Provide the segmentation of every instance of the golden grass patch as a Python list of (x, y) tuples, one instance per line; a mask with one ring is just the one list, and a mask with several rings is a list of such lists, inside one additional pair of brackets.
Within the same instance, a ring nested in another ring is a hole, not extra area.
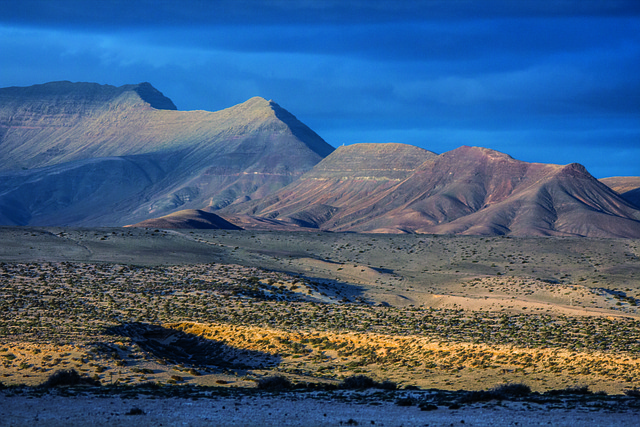
[(167, 327), (221, 342), (235, 348), (264, 352), (283, 357), (280, 368), (285, 371), (336, 379), (355, 373), (367, 373), (382, 379), (389, 377), (402, 383), (430, 387), (432, 379), (440, 387), (470, 384), (484, 378), (484, 383), (500, 383), (515, 380), (525, 381), (535, 389), (544, 390), (568, 384), (591, 384), (610, 392), (618, 392), (640, 381), (640, 358), (632, 356), (590, 351), (584, 352), (559, 349), (535, 349), (496, 345), (443, 342), (420, 336), (398, 336), (369, 333), (309, 331), (289, 332), (277, 329), (221, 324), (205, 324), (185, 322), (164, 325)]

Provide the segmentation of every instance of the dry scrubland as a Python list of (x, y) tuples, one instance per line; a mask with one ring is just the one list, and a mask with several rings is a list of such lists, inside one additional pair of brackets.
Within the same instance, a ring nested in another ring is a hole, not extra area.
[(595, 239), (536, 239), (255, 232), (128, 230), (3, 229), (0, 271), (0, 380), (4, 385), (41, 383), (56, 370), (72, 368), (105, 384), (130, 385), (152, 382), (163, 385), (192, 384), (226, 387), (253, 387), (262, 378), (282, 373), (296, 383), (336, 384), (352, 375), (363, 374), (380, 381), (389, 380), (406, 387), (480, 390), (506, 383), (524, 383), (539, 391), (589, 385), (591, 390), (618, 393), (640, 385), (640, 322), (637, 310), (640, 270), (638, 241)]

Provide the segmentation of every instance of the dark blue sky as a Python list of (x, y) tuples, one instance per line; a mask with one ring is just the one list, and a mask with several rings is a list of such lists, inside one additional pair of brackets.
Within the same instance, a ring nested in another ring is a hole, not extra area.
[(172, 1), (152, 0), (0, 0), (0, 87), (23, 86), (57, 80), (88, 81), (118, 85), (148, 81), (173, 100), (179, 109), (219, 110), (258, 96), (277, 101), (334, 146), (362, 142), (403, 142), (441, 153), (462, 145), (482, 146), (505, 152), (520, 160), (550, 163), (582, 162), (595, 177), (640, 174), (640, 0), (382, 0), (271, 0)]

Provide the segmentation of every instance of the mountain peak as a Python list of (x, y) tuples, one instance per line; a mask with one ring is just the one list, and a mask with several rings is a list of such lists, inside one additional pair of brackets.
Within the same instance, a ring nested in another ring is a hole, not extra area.
[(470, 146), (463, 145), (462, 146), (443, 154), (449, 156), (462, 156), (472, 158), (483, 158), (494, 159), (511, 160), (515, 160), (510, 155), (491, 149), (482, 147)]
[(294, 137), (304, 142), (310, 149), (323, 158), (332, 153), (334, 149), (315, 132), (299, 120), (291, 113), (272, 100), (267, 100), (263, 97), (255, 96), (244, 102), (221, 111), (220, 113), (225, 116), (237, 120), (240, 118), (245, 128), (249, 125), (259, 128), (266, 126), (286, 127)]
[(330, 155), (325, 158), (309, 172), (305, 175), (305, 179), (345, 179), (349, 177), (360, 180), (400, 180), (405, 178), (427, 160), (433, 158), (436, 154), (424, 149), (414, 146), (396, 143), (358, 143), (339, 147)]
[(57, 81), (25, 87), (15, 87), (0, 88), (0, 102), (4, 109), (10, 109), (14, 114), (18, 111), (32, 111), (39, 114), (81, 114), (89, 110), (103, 107), (123, 96), (131, 95), (130, 103), (140, 102), (148, 105), (155, 109), (177, 110), (173, 102), (150, 84), (146, 82), (130, 85), (116, 86), (85, 82)]
[(427, 150), (415, 146), (397, 143), (359, 143), (338, 147), (332, 155), (324, 159), (316, 168), (318, 170), (350, 170), (354, 171), (371, 170), (414, 170), (425, 161), (436, 156), (436, 154)]
[(270, 100), (266, 100), (265, 98), (259, 96), (255, 96), (240, 104), (238, 105), (242, 105), (247, 107), (248, 108), (254, 108), (258, 109), (263, 108), (271, 108), (271, 103), (274, 102)]
[(588, 177), (592, 177), (591, 175), (583, 165), (578, 163), (572, 163), (565, 166), (560, 170), (560, 174), (567, 176), (576, 177), (582, 177), (586, 176)]
[(137, 93), (143, 101), (147, 102), (152, 108), (163, 110), (177, 110), (177, 108), (173, 102), (154, 87), (148, 82), (144, 82), (133, 86), (133, 91)]

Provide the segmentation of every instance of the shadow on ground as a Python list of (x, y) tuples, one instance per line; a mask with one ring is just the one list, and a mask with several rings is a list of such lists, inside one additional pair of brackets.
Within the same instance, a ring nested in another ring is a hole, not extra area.
[[(311, 288), (324, 295), (332, 297), (336, 302), (343, 303), (355, 303), (371, 305), (376, 303), (365, 295), (366, 287), (341, 280), (331, 279), (315, 276), (302, 274), (298, 274), (299, 277), (309, 284)], [(315, 300), (312, 298), (305, 298), (308, 300)]]
[(282, 357), (263, 352), (236, 348), (214, 340), (157, 325), (134, 322), (108, 328), (105, 332), (110, 335), (128, 337), (144, 351), (149, 353), (157, 358), (173, 364), (184, 364), (194, 366), (203, 366), (234, 369), (253, 369), (278, 366)]

